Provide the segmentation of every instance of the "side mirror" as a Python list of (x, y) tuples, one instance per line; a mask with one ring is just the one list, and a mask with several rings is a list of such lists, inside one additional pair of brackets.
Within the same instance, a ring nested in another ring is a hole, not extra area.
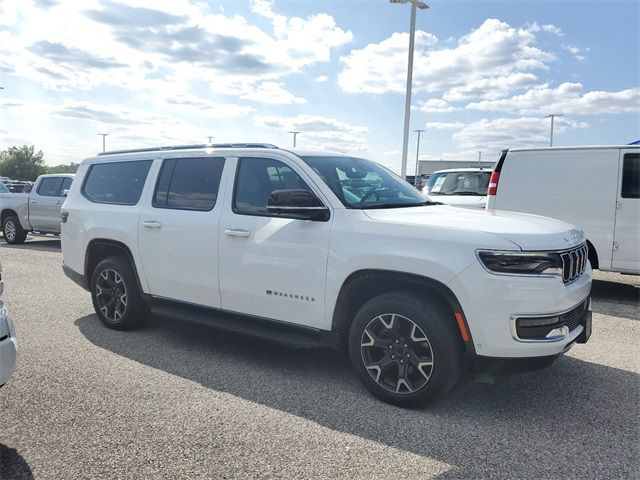
[(272, 192), (269, 197), (267, 204), (267, 209), (270, 213), (287, 218), (320, 221), (328, 221), (330, 217), (329, 209), (310, 191), (302, 189), (292, 189), (288, 190), (277, 190)]
[(69, 189), (64, 189), (62, 192), (62, 197), (67, 197), (69, 193)]

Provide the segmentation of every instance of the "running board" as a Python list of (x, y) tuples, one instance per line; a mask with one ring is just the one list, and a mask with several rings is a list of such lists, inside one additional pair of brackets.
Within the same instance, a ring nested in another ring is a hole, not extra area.
[(160, 301), (154, 299), (151, 308), (151, 313), (160, 317), (200, 324), (287, 346), (306, 349), (327, 348), (338, 348), (338, 337), (332, 332), (323, 331), (307, 327), (301, 327), (276, 321), (232, 313), (215, 309), (204, 308), (176, 302)]

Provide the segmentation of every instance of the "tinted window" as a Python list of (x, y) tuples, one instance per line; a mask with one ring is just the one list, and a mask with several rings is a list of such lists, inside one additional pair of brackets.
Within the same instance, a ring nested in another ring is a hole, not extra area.
[(625, 154), (624, 157), (623, 170), (622, 189), (621, 194), (622, 198), (640, 198), (640, 154), (634, 154)]
[(52, 177), (48, 178), (43, 178), (37, 190), (38, 195), (43, 196), (59, 196), (60, 189), (62, 182), (62, 177)]
[(204, 158), (167, 159), (163, 163), (154, 196), (153, 206), (161, 208), (207, 211), (212, 209), (215, 205), (224, 163), (224, 158)]
[(252, 215), (272, 216), (266, 208), (268, 199), (271, 193), (276, 190), (295, 189), (302, 189), (311, 191), (302, 178), (287, 165), (277, 160), (260, 158), (243, 158), (239, 160), (234, 198), (233, 210), (237, 213)]
[(73, 179), (69, 177), (67, 177), (63, 179), (61, 188), (60, 193), (60, 195), (63, 195), (64, 191), (70, 189), (72, 182)]
[(134, 205), (139, 201), (149, 169), (152, 163), (151, 159), (142, 161), (135, 161), (104, 163), (92, 165), (87, 175), (83, 189), (83, 194), (92, 201), (99, 203)]

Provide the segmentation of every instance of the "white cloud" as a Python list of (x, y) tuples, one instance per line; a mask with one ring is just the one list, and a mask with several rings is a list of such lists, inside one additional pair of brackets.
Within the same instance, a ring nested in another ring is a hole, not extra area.
[[(61, 0), (46, 9), (38, 7), (33, 0), (3, 0), (0, 4), (0, 71), (8, 72), (37, 81), (47, 88), (61, 90), (93, 89), (100, 85), (114, 85), (131, 90), (147, 91), (149, 80), (173, 77), (184, 82), (204, 81), (216, 86), (225, 83), (242, 86), (244, 94), (259, 98), (299, 100), (279, 93), (273, 94), (273, 83), (260, 88), (260, 82), (273, 82), (313, 64), (330, 61), (332, 50), (351, 41), (353, 35), (337, 26), (332, 16), (320, 13), (305, 18), (281, 16), (273, 11), (273, 2), (261, 0), (252, 3), (253, 10), (271, 20), (272, 32), (262, 29), (241, 16), (212, 13), (207, 4), (185, 0), (158, 2), (134, 0), (124, 3), (90, 0), (83, 1), (81, 9), (75, 0)], [(217, 93), (228, 94), (237, 92), (222, 88)], [(266, 87), (272, 94), (264, 93)]]
[(555, 35), (560, 37), (564, 36), (564, 33), (561, 28), (556, 26), (552, 24), (546, 24), (542, 26), (542, 30), (546, 32), (551, 33)]
[(516, 111), (522, 113), (535, 113), (542, 114), (550, 112), (577, 115), (613, 114), (618, 113), (631, 113), (640, 112), (640, 88), (637, 87), (616, 92), (592, 91), (584, 93), (582, 84), (566, 82), (553, 89), (545, 84), (532, 89), (523, 94), (497, 100), (487, 100), (469, 103), (466, 108), (487, 111)]
[(446, 101), (441, 99), (430, 99), (422, 103), (422, 104), (419, 108), (420, 111), (428, 113), (446, 113), (455, 111), (460, 109), (459, 108), (451, 105)]
[(323, 83), (328, 81), (328, 76), (324, 75), (320, 75), (315, 78), (315, 82), (319, 83)]
[(345, 152), (360, 152), (367, 149), (367, 143), (366, 136), (369, 130), (365, 127), (351, 125), (333, 118), (310, 115), (300, 115), (291, 117), (279, 116), (258, 116), (253, 117), (254, 124), (258, 126), (278, 130), (282, 132), (291, 131), (300, 131), (298, 138), (298, 145), (307, 148), (322, 149)]
[[(496, 152), (505, 148), (531, 147), (547, 145), (549, 140), (549, 120), (542, 117), (522, 117), (515, 118), (482, 119), (467, 125), (459, 131), (453, 134), (453, 138), (458, 142), (462, 150), (475, 150), (477, 155), (478, 149), (487, 152)], [(561, 133), (569, 129), (585, 128), (589, 125), (584, 122), (578, 122), (558, 117), (555, 124), (556, 133)]]
[(568, 51), (576, 60), (582, 61), (587, 58), (585, 54), (591, 50), (587, 47), (583, 48), (573, 45), (562, 45), (562, 49)]
[[(497, 19), (487, 19), (480, 26), (458, 40), (454, 47), (439, 47), (435, 35), (422, 31), (416, 31), (416, 47), (414, 73), (414, 88), (416, 92), (449, 90), (454, 88), (471, 89), (475, 82), (489, 79), (494, 80), (536, 70), (547, 69), (549, 63), (555, 60), (555, 55), (537, 48), (535, 33), (525, 28), (515, 28)], [(340, 57), (344, 67), (338, 78), (339, 85), (347, 92), (365, 92), (369, 93), (404, 92), (405, 83), (408, 34), (394, 33), (391, 37), (358, 50), (353, 50), (346, 56)]]
[(302, 104), (306, 103), (306, 99), (298, 97), (287, 91), (283, 83), (275, 82), (261, 82), (251, 91), (242, 95), (241, 98), (264, 103), (280, 105), (289, 104)]
[(456, 130), (460, 129), (466, 125), (461, 122), (426, 122), (426, 129), (445, 130)]

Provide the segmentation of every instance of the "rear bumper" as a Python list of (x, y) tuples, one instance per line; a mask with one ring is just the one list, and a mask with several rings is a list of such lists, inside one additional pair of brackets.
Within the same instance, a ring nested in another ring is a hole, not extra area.
[(89, 286), (86, 278), (84, 275), (77, 272), (69, 267), (63, 263), (62, 267), (65, 275), (85, 290), (89, 291)]
[(17, 342), (12, 324), (8, 318), (6, 309), (0, 300), (0, 322), (7, 322), (9, 326), (9, 334), (7, 337), (0, 341), (0, 386), (4, 384), (9, 379), (16, 369), (17, 347)]

